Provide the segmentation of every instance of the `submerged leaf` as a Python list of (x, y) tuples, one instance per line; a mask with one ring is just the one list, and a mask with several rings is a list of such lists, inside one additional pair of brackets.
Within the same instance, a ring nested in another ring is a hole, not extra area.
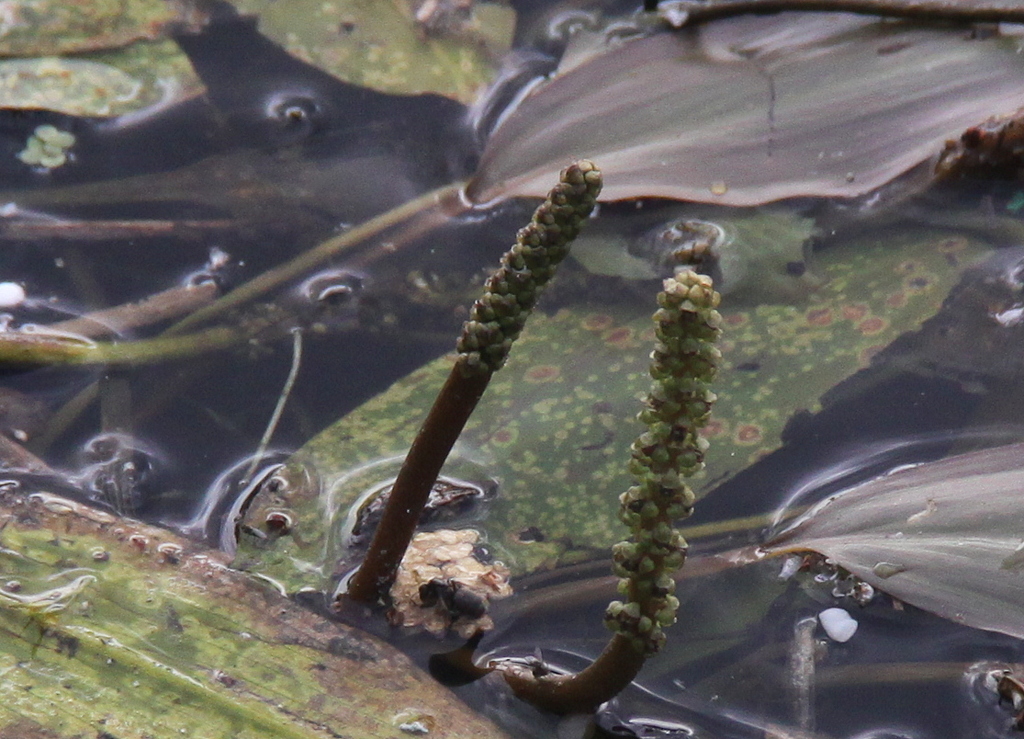
[[(615, 497), (629, 486), (628, 449), (640, 428), (635, 418), (649, 383), (647, 368), (653, 333), (649, 306), (610, 302), (599, 297), (595, 302), (532, 318), (504, 369), (496, 374), (443, 473), (490, 491), (460, 521), (481, 530), (491, 550), (517, 574), (595, 555), (622, 537)], [(827, 283), (803, 305), (761, 305), (745, 310), (723, 304), (723, 365), (714, 391), (720, 396), (706, 434), (711, 440), (706, 477), (696, 485), (705, 491), (779, 446), (786, 420), (800, 409), (812, 410), (819, 395), (866, 364), (872, 354), (934, 312), (960, 273), (982, 250), (967, 239), (890, 233), (881, 241), (862, 240), (821, 252), (819, 271)], [(393, 478), (416, 430), (451, 366), (446, 357), (412, 374), (317, 436), (299, 452), (278, 483), (257, 497), (247, 511), (244, 525), (261, 530), (269, 513), (285, 510), (295, 523), (295, 534), (274, 539), (242, 536), (238, 564), (273, 577), (291, 589), (306, 586), (330, 587), (353, 527), (349, 512), (363, 497)]]
[(992, 114), (1015, 110), (1024, 104), (1024, 67), (1012, 39), (971, 39), (963, 30), (874, 21), (846, 16), (786, 13), (767, 18), (753, 17), (725, 20), (680, 33), (665, 33), (624, 43), (580, 64), (530, 94), (500, 125), (486, 146), (478, 173), (467, 189), (472, 200), (481, 203), (514, 196), (541, 196), (561, 165), (584, 154), (600, 162), (606, 178), (603, 201), (656, 196), (732, 205), (753, 205), (796, 196), (855, 196), (870, 192), (939, 152), (945, 141)]
[(1024, 612), (1021, 607), (1024, 586), (1024, 511), (1021, 492), (1024, 487), (1024, 443), (964, 454), (894, 472), (823, 500), (790, 527), (771, 538), (764, 548), (772, 554), (808, 550), (819, 552), (877, 588), (901, 600), (960, 623), (1024, 638)]
[(807, 263), (810, 239), (814, 231), (814, 221), (783, 207), (744, 209), (674, 203), (665, 208), (643, 209), (623, 217), (595, 219), (574, 243), (571, 256), (593, 274), (616, 276), (632, 279), (663, 279), (688, 262), (688, 250), (702, 240), (710, 248), (708, 257), (697, 257), (714, 279), (716, 289), (730, 305), (766, 303), (803, 303), (820, 284)]

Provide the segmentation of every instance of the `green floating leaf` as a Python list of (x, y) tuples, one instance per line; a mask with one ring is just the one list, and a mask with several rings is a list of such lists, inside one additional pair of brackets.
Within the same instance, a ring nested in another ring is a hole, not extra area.
[(784, 13), (769, 17), (744, 17), (621, 43), (576, 65), (527, 96), (492, 134), (467, 194), (477, 203), (517, 196), (541, 196), (561, 166), (584, 155), (600, 163), (606, 179), (602, 201), (656, 196), (729, 205), (754, 205), (797, 196), (855, 196), (868, 193), (938, 153), (944, 142), (991, 115), (1010, 112), (1024, 105), (1024, 67), (1014, 39), (973, 39), (957, 28), (926, 27), (846, 16)]
[[(653, 334), (649, 305), (595, 304), (561, 309), (551, 316), (535, 315), (517, 343), (507, 366), (495, 375), (443, 473), (496, 490), (462, 525), (480, 528), (493, 552), (517, 574), (603, 553), (624, 534), (617, 517), (617, 496), (631, 484), (626, 469), (629, 447), (641, 427), (634, 419), (650, 383), (646, 373)], [(960, 237), (891, 231), (881, 240), (863, 239), (824, 251), (816, 268), (826, 283), (802, 305), (760, 305), (747, 309), (723, 307), (723, 366), (714, 388), (719, 398), (706, 434), (711, 442), (706, 474), (694, 487), (705, 491), (780, 445), (784, 424), (798, 409), (814, 410), (815, 400), (831, 387), (867, 364), (874, 353), (936, 311), (962, 270), (984, 252), (980, 244)], [(259, 494), (247, 511), (246, 525), (263, 530), (268, 513), (283, 512), (295, 521), (294, 534), (264, 539), (242, 535), (238, 565), (272, 576), (290, 590), (305, 586), (330, 587), (338, 560), (344, 559), (349, 511), (356, 502), (394, 477), (411, 440), (449, 370), (451, 359), (443, 358), (415, 372), (318, 435), (298, 453), (276, 484)]]
[(823, 500), (793, 525), (772, 538), (764, 548), (771, 554), (809, 550), (824, 554), (866, 582), (899, 599), (960, 623), (1024, 638), (1024, 612), (1020, 606), (1024, 580), (1024, 445), (1019, 444), (965, 454), (897, 471)]
[(140, 40), (155, 40), (166, 37), (173, 31), (198, 30), (208, 20), (208, 14), (189, 0), (47, 0), (5, 0), (0, 7), (0, 56), (47, 56), (119, 48)]
[(3, 91), (2, 105), (6, 108), (30, 109), (37, 108), (61, 112), (69, 115), (111, 117), (182, 99), (201, 92), (203, 87), (186, 56), (172, 40), (138, 42), (126, 48), (65, 58), (55, 57), (0, 59), (0, 87)]
[(445, 737), (501, 737), (496, 728), (467, 709), (397, 651), (367, 635), (303, 609), (267, 585), (225, 566), (222, 553), (206, 551), (167, 532), (46, 494), (21, 495), (5, 492), (0, 497), (0, 673), (0, 736), (47, 737), (115, 736), (121, 739), (169, 739), (180, 736), (294, 739), (337, 736), (397, 739), (416, 732)]
[(233, 0), (240, 11), (259, 15), (261, 32), (281, 45), (296, 57), (350, 83), (386, 92), (410, 94), (430, 92), (452, 97), (467, 103), (472, 102), (492, 77), (496, 59), (510, 47), (516, 14), (509, 8), (492, 2), (478, 2), (472, 5), (471, 15), (455, 29), (431, 31), (415, 17), (412, 3), (407, 0), (380, 2), (368, 0), (294, 0), (284, 3), (273, 0)]

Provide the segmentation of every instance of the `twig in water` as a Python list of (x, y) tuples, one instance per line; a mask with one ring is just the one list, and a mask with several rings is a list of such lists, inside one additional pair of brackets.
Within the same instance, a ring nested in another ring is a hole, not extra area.
[(562, 170), (559, 182), (533, 216), (531, 223), (519, 231), (514, 247), (502, 257), (502, 267), (487, 280), (485, 293), (474, 305), (459, 340), (457, 361), (414, 441), (392, 489), (382, 517), (362, 565), (349, 581), (347, 596), (362, 602), (378, 602), (386, 597), (442, 465), (489, 382), (491, 375), (503, 366), (513, 341), (517, 338), (544, 285), (553, 275), (556, 267), (568, 253), (568, 247), (592, 211), (601, 188), (601, 175), (593, 164), (584, 160)]
[(266, 450), (279, 422), (285, 405), (294, 386), (301, 363), (302, 349), (302, 330), (296, 327), (292, 330), (293, 338), (293, 355), (290, 370), (283, 387), (272, 415), (255, 453), (239, 487), (243, 488), (248, 485)]

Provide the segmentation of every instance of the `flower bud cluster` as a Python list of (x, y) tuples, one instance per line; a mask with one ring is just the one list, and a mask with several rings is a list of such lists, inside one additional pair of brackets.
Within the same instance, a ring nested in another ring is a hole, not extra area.
[(699, 429), (707, 422), (715, 396), (707, 387), (714, 376), (721, 355), (714, 343), (720, 334), (719, 296), (709, 277), (687, 270), (665, 281), (663, 291), (658, 295), (659, 310), (654, 314), (657, 341), (650, 370), (653, 386), (639, 418), (648, 428), (633, 444), (630, 468), (636, 484), (620, 497), (620, 518), (632, 531), (632, 540), (613, 546), (614, 572), (621, 578), (620, 589), (626, 600), (611, 603), (604, 618), (609, 628), (627, 637), (638, 651), (648, 655), (657, 651), (664, 642), (663, 628), (674, 623), (678, 601), (673, 595), (675, 582), (671, 574), (683, 564), (688, 544), (674, 527), (675, 521), (691, 514), (695, 496), (684, 479), (702, 469), (708, 442), (699, 436)]
[(586, 160), (582, 160), (562, 170), (558, 183), (535, 213), (530, 223), (518, 232), (515, 245), (502, 258), (500, 267), (486, 282), (484, 295), (475, 302), (457, 345), (460, 369), (467, 375), (496, 371), (503, 366), (513, 341), (517, 338), (543, 287), (553, 275), (557, 266), (568, 253), (569, 246), (592, 211), (601, 188), (601, 174), (594, 164)]

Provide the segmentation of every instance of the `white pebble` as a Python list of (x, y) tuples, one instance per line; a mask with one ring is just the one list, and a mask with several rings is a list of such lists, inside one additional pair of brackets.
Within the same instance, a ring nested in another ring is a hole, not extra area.
[(25, 289), (19, 283), (9, 282), (0, 282), (0, 309), (17, 307), (25, 301), (26, 297)]
[(830, 608), (819, 613), (818, 618), (827, 635), (834, 641), (842, 643), (848, 641), (854, 634), (858, 627), (858, 622), (849, 615), (847, 611), (841, 608)]

